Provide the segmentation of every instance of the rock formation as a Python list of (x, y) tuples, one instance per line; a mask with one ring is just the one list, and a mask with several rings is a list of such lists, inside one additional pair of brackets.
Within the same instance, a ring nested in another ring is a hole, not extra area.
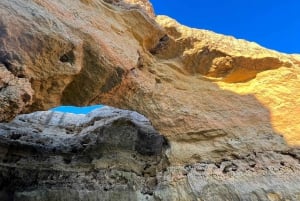
[[(300, 92), (299, 88), (300, 56), (285, 54), (263, 48), (257, 44), (207, 31), (188, 28), (165, 16), (155, 16), (151, 4), (146, 0), (77, 0), (53, 1), (27, 0), (5, 0), (0, 2), (0, 117), (1, 169), (0, 186), (2, 199), (27, 200), (100, 200), (146, 200), (291, 200), (300, 201), (299, 173), (300, 119)], [(45, 112), (17, 115), (47, 109), (61, 104), (87, 105), (100, 103), (139, 112), (144, 115), (105, 107), (86, 116)]]
[(0, 189), (0, 200), (106, 200), (136, 200), (152, 194), (157, 183), (156, 178), (156, 172), (162, 171), (162, 168), (167, 166), (167, 160), (163, 158), (163, 150), (167, 148), (167, 143), (162, 136), (158, 134), (145, 117), (135, 112), (124, 111), (108, 107), (104, 107), (86, 115), (67, 114), (56, 112), (38, 112), (26, 115), (21, 115), (8, 124), (0, 124), (0, 141), (1, 149), (0, 154), (1, 162)]
[(103, 107), (86, 115), (79, 115), (49, 111), (20, 115), (9, 123), (0, 123), (0, 170), (0, 200), (26, 201), (43, 200), (47, 201), (62, 200), (182, 200), (206, 200), (211, 201), (226, 200), (270, 200), (280, 198), (295, 200), (300, 200), (300, 187), (299, 168), (300, 153), (295, 150), (290, 150), (286, 152), (271, 151), (259, 152), (252, 152), (244, 156), (235, 155), (233, 160), (229, 157), (217, 162), (207, 161), (186, 164), (182, 166), (174, 166), (169, 163), (167, 153), (170, 148), (167, 140), (155, 130), (144, 116), (134, 112), (107, 107)]

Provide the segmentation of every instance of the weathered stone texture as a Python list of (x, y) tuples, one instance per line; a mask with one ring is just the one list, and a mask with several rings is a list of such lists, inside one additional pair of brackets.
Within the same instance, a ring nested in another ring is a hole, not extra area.
[(162, 170), (167, 165), (167, 161), (163, 153), (168, 146), (166, 140), (151, 125), (145, 117), (135, 112), (120, 110), (108, 107), (104, 107), (86, 115), (79, 115), (54, 112), (38, 112), (19, 116), (10, 123), (0, 123), (0, 200), (6, 200), (5, 197), (11, 196), (16, 200), (100, 200), (121, 200), (123, 196), (125, 200), (139, 200), (136, 196), (144, 197), (152, 193), (157, 184), (156, 173)]
[(45, 201), (80, 200), (192, 200), (205, 200), (209, 201), (222, 200), (261, 200), (270, 201), (269, 197), (277, 197), (295, 201), (299, 199), (300, 185), (299, 173), (300, 169), (299, 161), (300, 157), (299, 151), (290, 149), (284, 152), (269, 151), (261, 152), (250, 152), (246, 156), (239, 155), (229, 156), (217, 161), (190, 162), (183, 165), (175, 166), (169, 163), (167, 154), (170, 148), (166, 139), (155, 130), (144, 116), (134, 112), (107, 107), (103, 107), (85, 115), (55, 112), (37, 112), (19, 116), (9, 123), (0, 123), (0, 200), (30, 201), (41, 200)]
[[(18, 113), (40, 109), (47, 109), (55, 105), (66, 104), (87, 105), (100, 93), (109, 91), (120, 83), (122, 79), (136, 64), (139, 57), (139, 53), (151, 48), (155, 41), (159, 40), (163, 32), (159, 25), (138, 8), (126, 7), (121, 7), (98, 0), (90, 1), (41, 1), (37, 0), (27, 1), (14, 0), (10, 1), (0, 1), (1, 23), (0, 48), (0, 59), (2, 66), (14, 75), (11, 79), (23, 78), (25, 82), (30, 82), (33, 92), (32, 97), (33, 101), (25, 104), (15, 103), (20, 106), (14, 116)], [(5, 110), (0, 113), (0, 121), (11, 119), (5, 116)], [(14, 97), (6, 94), (7, 99), (14, 101)]]
[[(299, 200), (299, 190), (300, 102), (300, 56), (285, 54), (263, 48), (257, 44), (208, 31), (188, 28), (165, 16), (155, 16), (151, 3), (146, 0), (25, 0), (2, 0), (0, 4), (0, 122), (8, 122), (15, 118), (11, 123), (1, 123), (1, 190), (0, 197), (11, 199), (12, 195), (17, 200), (83, 200), (85, 196), (90, 200), (104, 199), (127, 200), (272, 200)], [(136, 113), (110, 109), (100, 110), (109, 116), (98, 113), (85, 116), (44, 112), (18, 116), (17, 115), (51, 108), (62, 104), (87, 105), (100, 103), (139, 112), (149, 118), (150, 122)], [(146, 174), (144, 168), (151, 169)]]

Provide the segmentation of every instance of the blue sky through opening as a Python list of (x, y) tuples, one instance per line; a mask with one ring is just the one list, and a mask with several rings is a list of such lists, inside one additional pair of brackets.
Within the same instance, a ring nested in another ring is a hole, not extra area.
[(56, 111), (72, 113), (77, 114), (86, 114), (98, 108), (100, 108), (104, 106), (102, 105), (95, 105), (91, 106), (82, 107), (70, 106), (61, 106), (50, 109), (53, 111)]

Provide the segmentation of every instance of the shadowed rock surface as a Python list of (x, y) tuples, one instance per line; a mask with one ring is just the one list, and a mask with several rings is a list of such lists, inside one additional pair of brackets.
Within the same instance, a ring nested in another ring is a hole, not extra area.
[(138, 200), (138, 196), (145, 197), (153, 192), (157, 184), (156, 173), (162, 170), (167, 165), (163, 152), (167, 147), (167, 143), (161, 135), (154, 129), (146, 118), (138, 113), (108, 107), (104, 107), (85, 115), (77, 115), (69, 113), (49, 112), (38, 112), (27, 115), (21, 115), (8, 124), (0, 124), (0, 167), (1, 171), (0, 178), (0, 198), (11, 197), (15, 200), (115, 200)]
[[(2, 0), (0, 4), (0, 82), (1, 160), (0, 195), (3, 200), (131, 200), (267, 200), (299, 200), (299, 166), (300, 126), (300, 56), (285, 54), (263, 48), (257, 44), (208, 31), (188, 28), (165, 16), (155, 16), (151, 3), (146, 0), (25, 0)], [(104, 104), (139, 112), (145, 116), (132, 112), (106, 108), (86, 116), (47, 112), (16, 116), (23, 113), (45, 110), (58, 105), (85, 105)]]

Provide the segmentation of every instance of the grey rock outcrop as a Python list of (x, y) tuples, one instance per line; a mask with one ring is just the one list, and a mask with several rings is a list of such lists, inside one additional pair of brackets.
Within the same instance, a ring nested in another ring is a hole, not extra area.
[(0, 173), (0, 200), (75, 200), (139, 200), (137, 196), (146, 196), (152, 193), (157, 183), (155, 175), (165, 166), (162, 153), (168, 144), (158, 132), (154, 130), (149, 121), (143, 116), (137, 113), (108, 107), (104, 107), (85, 115), (66, 114), (57, 112), (38, 112), (26, 115), (21, 115), (8, 124), (0, 124)]

